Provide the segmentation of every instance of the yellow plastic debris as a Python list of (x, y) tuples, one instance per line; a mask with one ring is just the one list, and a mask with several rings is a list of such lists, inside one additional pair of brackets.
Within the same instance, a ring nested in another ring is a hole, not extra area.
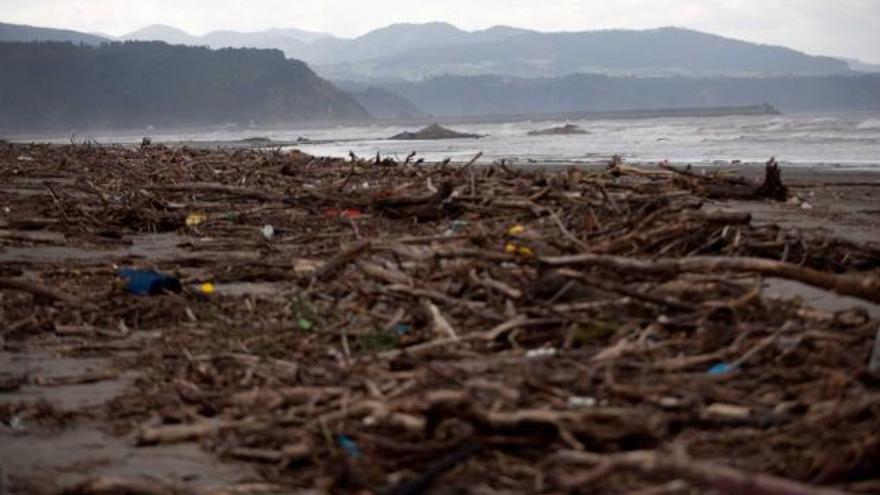
[(213, 283), (205, 283), (200, 286), (200, 290), (203, 294), (207, 294), (209, 295), (215, 293), (216, 289)]
[(508, 230), (508, 235), (510, 235), (514, 236), (523, 234), (526, 230), (524, 226), (522, 225), (515, 225)]
[(192, 213), (187, 216), (186, 221), (186, 225), (189, 227), (194, 227), (199, 225), (207, 221), (208, 219), (207, 215), (200, 213)]
[(507, 243), (504, 249), (505, 253), (510, 254), (519, 254), (525, 256), (534, 256), (534, 251), (530, 248), (526, 246), (521, 246), (514, 243)]

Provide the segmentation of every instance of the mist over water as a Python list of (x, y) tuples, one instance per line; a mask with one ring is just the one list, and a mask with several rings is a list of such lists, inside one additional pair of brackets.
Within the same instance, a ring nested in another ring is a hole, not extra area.
[[(298, 145), (294, 147), (313, 155), (347, 157), (350, 150), (361, 157), (375, 156), (376, 152), (403, 160), (412, 150), (430, 162), (451, 158), (456, 161), (468, 160), (479, 151), (484, 153), (481, 163), (489, 163), (503, 159), (510, 163), (587, 163), (601, 161), (614, 154), (621, 154), (629, 162), (651, 162), (665, 160), (676, 163), (713, 164), (738, 160), (744, 163), (762, 163), (773, 155), (785, 163), (822, 167), (880, 167), (880, 113), (859, 112), (710, 118), (674, 118), (631, 120), (600, 120), (572, 121), (590, 134), (580, 135), (530, 137), (528, 131), (560, 126), (561, 122), (531, 122), (447, 125), (451, 129), (486, 135), (481, 140), (391, 141), (385, 139), (403, 130), (415, 130), (420, 126), (380, 125), (355, 127), (267, 129), (230, 127), (196, 132), (163, 132), (155, 130), (119, 134), (80, 134), (77, 139), (91, 137), (102, 143), (123, 142), (137, 143), (144, 134), (153, 136), (154, 142), (221, 141), (260, 137), (289, 142), (301, 137), (327, 143)], [(69, 137), (54, 136), (54, 141), (65, 142)], [(32, 139), (45, 140), (45, 136)]]

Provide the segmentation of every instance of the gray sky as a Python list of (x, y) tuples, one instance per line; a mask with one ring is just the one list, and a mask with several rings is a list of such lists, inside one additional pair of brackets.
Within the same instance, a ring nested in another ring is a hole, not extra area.
[(293, 27), (328, 32), (345, 37), (353, 37), (394, 22), (447, 21), (466, 29), (478, 29), (500, 24), (543, 30), (586, 30), (606, 28), (646, 28), (664, 26), (686, 27), (751, 41), (783, 45), (815, 54), (853, 57), (880, 64), (880, 0), (436, 0), (37, 0), (0, 0), (0, 21), (101, 32), (119, 35), (150, 24), (169, 24), (198, 35), (216, 29), (250, 31), (276, 27)]

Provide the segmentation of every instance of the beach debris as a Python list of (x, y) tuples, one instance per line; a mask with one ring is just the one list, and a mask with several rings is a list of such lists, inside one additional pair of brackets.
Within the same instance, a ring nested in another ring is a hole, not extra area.
[(558, 351), (556, 348), (549, 347), (547, 348), (541, 348), (529, 350), (526, 352), (525, 357), (528, 359), (539, 359), (553, 357), (557, 355)]
[(18, 433), (25, 432), (27, 429), (24, 419), (21, 415), (15, 415), (8, 419), (8, 427), (14, 432)]
[(195, 227), (200, 225), (204, 223), (208, 220), (208, 216), (203, 213), (191, 213), (186, 217), (185, 222), (186, 226), (191, 227)]
[(126, 281), (125, 288), (131, 294), (142, 296), (151, 296), (160, 295), (168, 292), (177, 293), (182, 290), (182, 286), (177, 278), (151, 270), (128, 268), (122, 268), (118, 270), (118, 275)]
[(357, 459), (363, 456), (363, 454), (356, 442), (349, 437), (345, 435), (339, 435), (337, 439), (339, 446), (344, 450), (346, 454), (352, 458)]
[(876, 374), (880, 374), (880, 329), (878, 329), (877, 334), (874, 340), (873, 350), (872, 351), (868, 366), (869, 371)]
[[(559, 171), (501, 165), (384, 167), (392, 158), (344, 160), (265, 150), (224, 150), (152, 145), (148, 148), (11, 144), (0, 148), (0, 177), (10, 183), (52, 180), (53, 200), (2, 190), (4, 204), (15, 205), (0, 235), (0, 337), (8, 354), (63, 353), (66, 360), (105, 355), (141, 376), (108, 403), (74, 415), (32, 402), (0, 406), (0, 423), (18, 414), (27, 424), (76, 426), (98, 416), (111, 431), (138, 439), (140, 445), (181, 443), (256, 466), (254, 480), (292, 491), (331, 493), (422, 493), (445, 472), (453, 489), (551, 493), (685, 492), (734, 487), (750, 493), (870, 493), (880, 481), (874, 468), (879, 357), (877, 321), (866, 311), (829, 312), (800, 299), (765, 296), (764, 280), (782, 278), (873, 302), (878, 297), (880, 252), (874, 245), (828, 236), (824, 231), (753, 222), (748, 212), (728, 213), (706, 207), (707, 186), (757, 188), (750, 181), (687, 170), (696, 177), (618, 160), (612, 169), (586, 166)], [(120, 276), (112, 262), (147, 267), (180, 280), (189, 290), (165, 297), (112, 297)], [(193, 236), (185, 221), (188, 212), (206, 215), (211, 236)], [(40, 258), (63, 244), (83, 259)], [(736, 459), (736, 469), (687, 457), (681, 439), (698, 459)], [(105, 243), (133, 239), (129, 254), (106, 251)], [(30, 383), (63, 383), (95, 374), (36, 378)], [(276, 231), (271, 246), (255, 234), (269, 224)], [(24, 168), (15, 161), (20, 154), (36, 158)], [(349, 209), (362, 214), (355, 219), (341, 215)]]
[(752, 412), (751, 408), (737, 405), (721, 403), (713, 403), (703, 411), (703, 416), (707, 418), (711, 418), (734, 419), (741, 420), (749, 418), (751, 416)]
[(450, 222), (449, 228), (444, 235), (451, 236), (466, 230), (470, 226), (470, 222), (466, 220), (454, 220)]
[(767, 199), (784, 202), (788, 199), (788, 189), (783, 183), (781, 177), (781, 169), (774, 156), (765, 165), (765, 176), (763, 182), (757, 185), (739, 177), (730, 178), (716, 174), (710, 175), (698, 175), (687, 169), (680, 169), (666, 163), (659, 164), (661, 168), (678, 174), (678, 179), (698, 194), (713, 199), (746, 200), (754, 200)]
[(596, 407), (598, 404), (597, 398), (586, 396), (570, 396), (567, 400), (568, 406), (573, 409), (588, 408)]
[(0, 278), (0, 290), (6, 290), (30, 293), (35, 297), (35, 301), (40, 300), (57, 301), (69, 303), (78, 303), (79, 301), (75, 296), (65, 293), (57, 289), (45, 286), (36, 282), (24, 280), (25, 279)]
[(207, 282), (199, 285), (198, 290), (203, 294), (208, 295), (213, 295), (216, 291), (216, 287), (213, 283)]
[(707, 374), (711, 376), (721, 376), (726, 375), (736, 370), (736, 367), (731, 365), (732, 364), (722, 362), (714, 365), (707, 371)]
[(398, 335), (405, 335), (410, 333), (412, 329), (410, 325), (405, 324), (401, 323), (398, 323), (393, 326), (392, 330)]
[(25, 384), (27, 383), (27, 377), (23, 375), (14, 375), (7, 373), (0, 373), (0, 393), (6, 393), (15, 391), (21, 388)]
[(356, 219), (362, 217), (364, 213), (360, 209), (354, 208), (338, 209), (340, 208), (327, 208), (325, 211), (325, 216), (332, 218), (341, 218)]
[(437, 124), (432, 124), (416, 132), (412, 132), (406, 131), (393, 136), (389, 140), (433, 140), (456, 139), (480, 139), (482, 136), (475, 134), (459, 132), (445, 128)]
[(260, 230), (262, 236), (266, 241), (270, 241), (274, 238), (275, 234), (275, 230), (273, 226), (269, 224), (263, 226)]

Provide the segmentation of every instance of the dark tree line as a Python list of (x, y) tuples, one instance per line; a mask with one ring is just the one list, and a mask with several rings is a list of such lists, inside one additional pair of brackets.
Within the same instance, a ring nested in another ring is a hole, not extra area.
[(138, 42), (114, 43), (94, 46), (50, 42), (46, 43), (0, 43), (0, 130), (29, 130), (80, 127), (99, 129), (152, 126), (192, 126), (255, 122), (262, 125), (293, 122), (367, 119), (367, 113), (355, 100), (318, 76), (303, 62), (285, 59), (282, 52), (275, 50), (237, 49), (210, 50), (202, 47), (171, 46), (160, 42)]

